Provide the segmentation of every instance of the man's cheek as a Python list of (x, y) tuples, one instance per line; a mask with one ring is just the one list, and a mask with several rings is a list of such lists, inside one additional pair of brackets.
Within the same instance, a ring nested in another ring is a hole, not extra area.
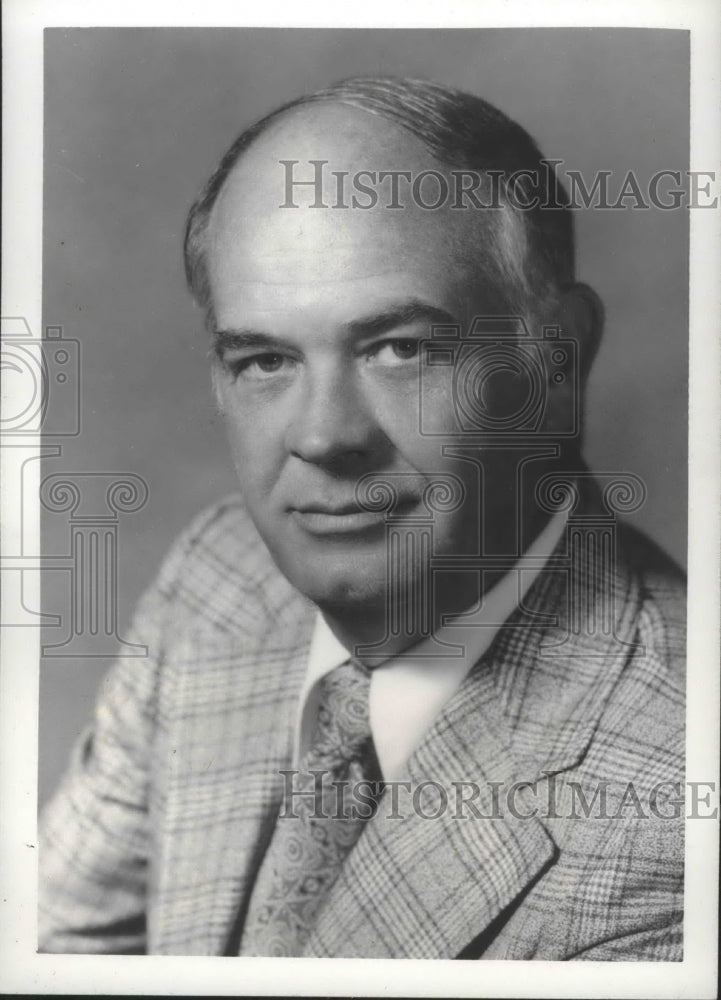
[(386, 414), (381, 415), (386, 419), (379, 419), (378, 423), (398, 455), (402, 456), (411, 467), (422, 473), (439, 468), (442, 439), (423, 433), (420, 423), (420, 413), (417, 397), (410, 401), (402, 399)]

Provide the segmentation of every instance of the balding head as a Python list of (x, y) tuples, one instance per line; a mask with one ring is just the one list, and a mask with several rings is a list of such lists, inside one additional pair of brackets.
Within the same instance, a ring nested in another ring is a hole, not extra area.
[[(377, 275), (407, 272), (422, 265), (430, 272), (443, 268), (454, 275), (460, 291), (474, 285), (481, 294), (473, 299), (486, 311), (509, 311), (509, 298), (499, 245), (510, 251), (513, 231), (504, 234), (507, 216), (492, 211), (478, 218), (475, 213), (454, 211), (449, 204), (431, 212), (408, 198), (398, 211), (388, 207), (385, 201), (350, 198), (345, 208), (338, 206), (338, 178), (359, 174), (359, 165), (368, 164), (368, 172), (380, 176), (402, 171), (414, 177), (428, 171), (448, 171), (420, 139), (394, 122), (359, 109), (330, 104), (297, 107), (276, 120), (235, 163), (213, 205), (205, 231), (204, 250), (209, 296), (217, 323), (224, 327), (224, 292), (260, 284), (294, 285), (299, 304), (305, 288), (309, 298), (317, 284), (359, 282)], [(284, 163), (305, 164), (313, 177), (312, 163), (323, 163), (317, 186), (311, 181), (294, 186), (292, 207), (285, 202), (286, 171)]]
[[(504, 301), (506, 310), (540, 316), (556, 291), (573, 280), (573, 236), (569, 210), (563, 207), (565, 194), (545, 167), (538, 149), (524, 130), (486, 102), (465, 93), (422, 81), (361, 79), (347, 81), (284, 105), (245, 131), (229, 150), (191, 210), (186, 231), (185, 256), (187, 278), (196, 298), (213, 319), (208, 270), (209, 225), (219, 196), (229, 182), (253, 181), (251, 201), (259, 195), (257, 181), (266, 179), (273, 188), (270, 210), (283, 205), (288, 168), (281, 161), (298, 163), (298, 176), (313, 176), (309, 161), (330, 161), (323, 167), (324, 204), (338, 204), (339, 176), (344, 170), (354, 175), (363, 170), (412, 172), (466, 170), (475, 172), (487, 183), (490, 171), (497, 185), (497, 206), (478, 211), (468, 202), (466, 211), (452, 211), (454, 225), (448, 228), (457, 252)], [(312, 219), (319, 235), (333, 233), (336, 241), (343, 227), (336, 217), (348, 210), (340, 207), (323, 220)], [(420, 228), (431, 233), (430, 244), (439, 238), (438, 211), (419, 210), (428, 216)], [(292, 197), (296, 205), (311, 206), (316, 190), (295, 186)], [(517, 211), (517, 205), (535, 198), (553, 209)], [(376, 207), (386, 215), (385, 226), (393, 226), (392, 215), (401, 213), (383, 203)], [(512, 178), (522, 197), (510, 200), (504, 184)], [(406, 199), (402, 208), (413, 211), (413, 200)], [(354, 214), (370, 211), (362, 202)]]

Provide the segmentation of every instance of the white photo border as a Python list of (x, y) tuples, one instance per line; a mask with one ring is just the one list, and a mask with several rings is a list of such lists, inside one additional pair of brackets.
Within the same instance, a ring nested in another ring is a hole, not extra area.
[[(351, 996), (508, 997), (716, 997), (717, 953), (718, 821), (687, 820), (685, 955), (682, 963), (575, 962), (483, 962), (323, 959), (245, 959), (198, 957), (37, 955), (36, 948), (38, 693), (39, 637), (36, 630), (13, 628), (2, 634), (3, 669), (0, 675), (0, 802), (0, 901), (0, 989), (8, 993)], [(540, 3), (529, 0), (478, 0), (438, 5), (431, 0), (368, 0), (354, 10), (309, 0), (301, 5), (268, 0), (254, 9), (221, 0), (165, 3), (160, 0), (113, 0), (102, 5), (84, 0), (6, 0), (4, 8), (3, 316), (25, 316), (35, 337), (41, 329), (43, 134), (43, 28), (157, 26), (462, 28), (499, 27), (645, 27), (689, 30), (691, 41), (691, 170), (718, 171), (721, 164), (721, 133), (718, 127), (718, 68), (721, 64), (721, 10), (713, 0), (570, 0)], [(690, 356), (687, 781), (715, 782), (710, 808), (718, 804), (719, 773), (719, 579), (721, 471), (718, 444), (721, 415), (719, 393), (720, 351), (721, 210), (690, 212)], [(38, 489), (27, 489), (24, 510), (11, 509), (3, 492), (3, 549), (11, 548), (23, 517), (25, 533), (39, 533)], [(27, 593), (30, 605), (39, 606), (39, 593)]]

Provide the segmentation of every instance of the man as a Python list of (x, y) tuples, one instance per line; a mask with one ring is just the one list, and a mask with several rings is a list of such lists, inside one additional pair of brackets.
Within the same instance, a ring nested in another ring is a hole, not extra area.
[(138, 611), (135, 639), (148, 645), (149, 661), (120, 661), (103, 687), (94, 725), (79, 744), (68, 777), (45, 814), (42, 853), (40, 947), (52, 951), (355, 957), (678, 960), (682, 957), (683, 581), (675, 569), (648, 541), (616, 524), (615, 511), (641, 501), (643, 485), (632, 476), (593, 484), (580, 458), (579, 400), (600, 334), (601, 308), (591, 289), (574, 281), (572, 225), (564, 193), (523, 129), (475, 97), (423, 82), (360, 79), (288, 104), (246, 131), (231, 148), (190, 212), (185, 247), (188, 278), (214, 342), (214, 389), (226, 422), (242, 493), (202, 514), (175, 547)]

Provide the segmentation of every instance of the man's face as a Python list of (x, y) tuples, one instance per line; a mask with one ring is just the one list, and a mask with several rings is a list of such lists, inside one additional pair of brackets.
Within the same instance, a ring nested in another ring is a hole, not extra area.
[[(406, 524), (429, 513), (422, 499), (429, 485), (448, 472), (461, 480), (467, 496), (455, 510), (434, 516), (435, 554), (468, 554), (478, 551), (480, 505), (479, 474), (473, 463), (442, 454), (438, 438), (421, 433), (419, 374), (421, 342), (429, 338), (432, 323), (458, 323), (463, 330), (488, 302), (490, 292), (474, 269), (466, 245), (470, 213), (434, 212), (407, 204), (402, 210), (311, 208), (313, 189), (295, 189), (296, 209), (280, 207), (285, 200), (283, 159), (299, 160), (298, 177), (309, 175), (308, 159), (328, 159), (326, 205), (335, 202), (334, 170), (421, 170), (439, 167), (416, 139), (365, 113), (326, 107), (298, 113), (256, 142), (236, 166), (219, 197), (210, 222), (208, 261), (217, 338), (222, 348), (216, 383), (246, 506), (281, 571), (303, 593), (322, 607), (381, 608), (387, 596), (386, 514), (359, 509), (355, 488), (360, 478), (371, 473), (394, 483), (400, 498), (395, 514)], [(424, 369), (423, 404), (436, 426), (455, 427), (451, 369)], [(486, 534), (499, 514), (488, 506), (483, 513)], [(508, 500), (499, 496), (499, 510)]]

